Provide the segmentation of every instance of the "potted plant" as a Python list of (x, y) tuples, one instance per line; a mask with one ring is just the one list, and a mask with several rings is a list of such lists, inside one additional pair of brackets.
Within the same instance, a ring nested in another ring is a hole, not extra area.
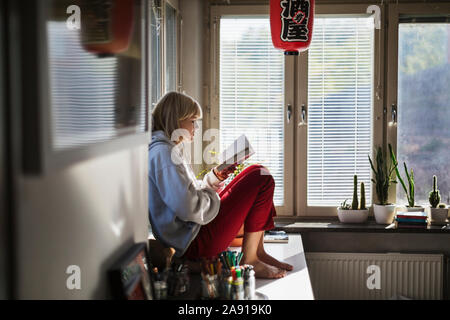
[(437, 188), (437, 178), (434, 174), (433, 179), (433, 189), (429, 194), (429, 201), (431, 206), (430, 208), (431, 222), (434, 223), (445, 223), (447, 218), (448, 213), (448, 209), (447, 209), (445, 204), (441, 203), (440, 202), (441, 198), (439, 190)]
[(408, 183), (408, 189), (400, 175), (398, 168), (398, 163), (392, 149), (392, 146), (389, 144), (390, 153), (392, 161), (394, 165), (396, 174), (404, 190), (407, 197), (408, 204), (406, 208), (408, 212), (417, 212), (424, 211), (424, 208), (421, 206), (415, 206), (415, 200), (414, 195), (415, 197), (414, 182), (414, 173), (412, 168), (409, 174), (405, 161), (404, 164), (404, 168), (406, 176)]
[(354, 188), (352, 205), (347, 204), (347, 198), (337, 209), (338, 213), (338, 217), (341, 223), (363, 223), (367, 221), (368, 215), (369, 210), (365, 207), (365, 191), (364, 184), (365, 183), (361, 182), (361, 189), (360, 187), (361, 199), (360, 205), (358, 208), (357, 184), (357, 175), (354, 175)]
[(391, 183), (398, 183), (393, 177), (395, 177), (395, 167), (392, 161), (388, 167), (386, 155), (382, 153), (382, 148), (378, 147), (376, 155), (376, 169), (369, 154), (368, 156), (371, 167), (374, 174), (374, 178), (370, 180), (375, 184), (375, 189), (378, 199), (378, 203), (373, 204), (375, 220), (379, 224), (388, 224), (392, 223), (395, 213), (396, 204), (388, 203), (388, 193)]

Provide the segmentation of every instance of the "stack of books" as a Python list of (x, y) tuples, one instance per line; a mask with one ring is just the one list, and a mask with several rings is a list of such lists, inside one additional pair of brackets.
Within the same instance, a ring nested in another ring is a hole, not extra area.
[(289, 238), (285, 231), (274, 231), (270, 230), (264, 234), (264, 242), (267, 243), (287, 243), (289, 242)]
[(428, 218), (427, 213), (423, 212), (397, 212), (395, 219), (397, 227), (398, 228), (413, 228), (426, 229), (428, 224)]

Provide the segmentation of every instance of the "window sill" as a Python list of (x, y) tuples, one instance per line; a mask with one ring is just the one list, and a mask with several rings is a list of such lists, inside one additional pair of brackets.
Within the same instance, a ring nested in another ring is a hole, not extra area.
[(328, 217), (327, 219), (321, 218), (317, 218), (307, 217), (309, 218), (285, 219), (277, 219), (275, 223), (275, 230), (282, 230), (288, 233), (322, 232), (350, 232), (373, 233), (437, 233), (450, 234), (450, 225), (444, 226), (430, 225), (425, 229), (386, 229), (387, 225), (377, 224), (372, 216), (367, 222), (362, 224), (341, 224), (337, 218)]

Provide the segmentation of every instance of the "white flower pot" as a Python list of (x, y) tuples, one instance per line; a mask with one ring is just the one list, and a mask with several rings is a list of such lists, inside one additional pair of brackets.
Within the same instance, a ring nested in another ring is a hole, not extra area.
[(412, 207), (406, 206), (407, 213), (408, 212), (423, 212), (426, 210), (421, 206), (416, 206)]
[(431, 221), (437, 223), (445, 223), (448, 215), (448, 209), (446, 208), (430, 208), (431, 217)]
[(338, 217), (341, 223), (363, 223), (367, 221), (368, 217), (369, 210), (368, 209), (364, 210), (343, 210), (338, 207)]
[(378, 224), (391, 224), (393, 221), (395, 214), (396, 205), (395, 204), (385, 205), (381, 205), (375, 204), (373, 205), (374, 209), (374, 213), (375, 219)]

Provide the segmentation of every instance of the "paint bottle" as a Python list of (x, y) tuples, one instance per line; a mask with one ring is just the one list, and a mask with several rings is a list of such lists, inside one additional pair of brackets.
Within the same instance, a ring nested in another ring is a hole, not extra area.
[(244, 282), (241, 276), (241, 270), (239, 269), (237, 270), (236, 271), (236, 276), (234, 280), (233, 279), (232, 294), (232, 300), (243, 300), (245, 299)]
[(167, 284), (165, 281), (161, 280), (154, 282), (155, 295), (155, 299), (158, 300), (163, 300), (167, 299)]
[(245, 299), (247, 300), (251, 300), (255, 299), (255, 273), (252, 266), (250, 266), (245, 270), (244, 275)]

